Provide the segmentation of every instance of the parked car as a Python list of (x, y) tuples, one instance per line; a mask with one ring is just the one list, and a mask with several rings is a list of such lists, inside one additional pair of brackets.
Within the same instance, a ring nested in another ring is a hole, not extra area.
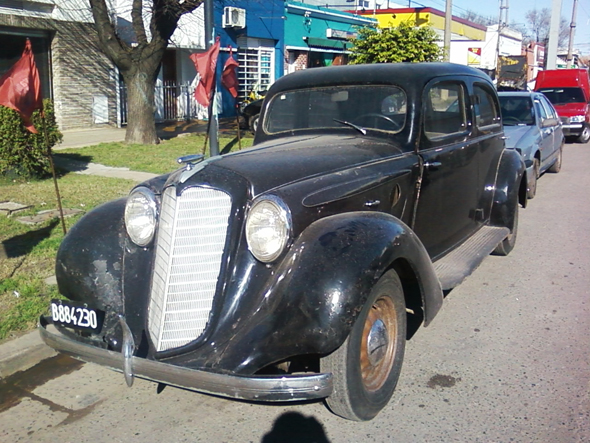
[(537, 178), (546, 171), (557, 173), (561, 168), (564, 139), (562, 125), (555, 109), (543, 94), (534, 92), (499, 92), (501, 110), (505, 133), (507, 137), (506, 146), (517, 151), (522, 155), (527, 171), (527, 197), (531, 198), (535, 197), (537, 186)]
[(255, 134), (258, 124), (260, 112), (264, 98), (261, 98), (246, 104), (241, 110), (240, 114), (242, 118), (243, 123), (241, 126), (246, 128)]
[(587, 143), (590, 139), (590, 87), (588, 69), (559, 69), (556, 70), (539, 71), (535, 84), (535, 90), (544, 94), (554, 106), (562, 121), (564, 134), (569, 139), (576, 139), (581, 143)]
[(271, 88), (263, 104), (253, 148), (196, 162), (196, 156), (180, 159), (187, 164), (178, 171), (148, 181), (134, 188), (128, 197), (104, 204), (85, 215), (69, 232), (60, 246), (55, 267), (59, 290), (68, 300), (52, 300), (50, 317), (41, 319), (41, 334), (46, 343), (57, 350), (122, 371), (130, 386), (136, 376), (217, 396), (266, 402), (323, 399), (334, 413), (351, 420), (370, 420), (388, 403), (400, 374), (407, 335), (414, 333), (413, 325), (429, 325), (443, 304), (443, 292), (457, 286), (489, 253), (508, 254), (516, 242), (519, 204), (526, 205), (525, 165), (517, 151), (505, 149), (498, 97), (488, 76), (475, 69), (449, 63), (339, 66), (306, 70), (282, 77)]

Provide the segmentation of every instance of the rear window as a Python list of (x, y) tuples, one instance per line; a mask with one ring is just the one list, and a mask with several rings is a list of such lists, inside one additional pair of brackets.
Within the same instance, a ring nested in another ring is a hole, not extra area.
[(353, 129), (353, 125), (363, 129), (370, 129), (394, 133), (400, 132), (405, 127), (407, 108), (407, 100), (405, 92), (401, 88), (394, 86), (341, 86), (303, 89), (277, 94), (268, 105), (263, 128), (267, 133), (272, 134), (288, 131), (294, 131), (325, 128), (349, 128)]
[(581, 88), (573, 87), (566, 87), (562, 88), (545, 88), (538, 91), (544, 94), (549, 100), (553, 105), (560, 105), (570, 103), (585, 103), (584, 95)]

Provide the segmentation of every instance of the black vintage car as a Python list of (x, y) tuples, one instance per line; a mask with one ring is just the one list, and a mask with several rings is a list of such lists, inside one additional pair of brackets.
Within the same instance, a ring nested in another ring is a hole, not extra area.
[(526, 204), (526, 181), (524, 164), (518, 152), (505, 149), (498, 97), (489, 78), (479, 71), (458, 65), (433, 63), (342, 66), (308, 70), (285, 76), (274, 84), (265, 99), (253, 149), (196, 162), (189, 159), (181, 170), (140, 184), (125, 198), (104, 204), (83, 217), (65, 237), (57, 257), (56, 272), (60, 291), (69, 301), (52, 301), (52, 316), (42, 319), (41, 334), (48, 345), (83, 360), (99, 363), (123, 372), (129, 385), (138, 377), (216, 395), (255, 401), (295, 401), (325, 398), (332, 412), (352, 420), (369, 420), (387, 405), (400, 374), (406, 339), (412, 332), (410, 325), (429, 324), (442, 306), (444, 292), (458, 285), (490, 253), (507, 254), (513, 248), (517, 234), (518, 206)]

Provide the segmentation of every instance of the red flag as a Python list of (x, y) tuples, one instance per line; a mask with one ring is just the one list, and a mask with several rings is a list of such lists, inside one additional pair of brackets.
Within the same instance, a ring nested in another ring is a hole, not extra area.
[(218, 36), (215, 43), (206, 52), (198, 54), (191, 54), (190, 57), (194, 64), (196, 69), (200, 76), (199, 82), (195, 91), (195, 98), (199, 104), (208, 107), (211, 100), (211, 96), (215, 80), (215, 71), (220, 47), (219, 38)]
[(27, 38), (25, 47), (21, 57), (0, 79), (0, 105), (6, 106), (15, 110), (22, 116), (25, 126), (31, 133), (37, 133), (30, 119), (34, 110), (42, 108), (42, 101), (39, 74), (35, 63), (30, 41)]
[(230, 93), (235, 99), (238, 95), (238, 81), (236, 72), (236, 68), (239, 66), (237, 61), (234, 58), (232, 54), (233, 49), (230, 47), (229, 57), (224, 66), (221, 83)]

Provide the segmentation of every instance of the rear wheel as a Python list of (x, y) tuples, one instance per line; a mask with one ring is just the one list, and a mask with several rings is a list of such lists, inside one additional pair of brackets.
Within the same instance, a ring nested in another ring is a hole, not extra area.
[(493, 252), (494, 255), (505, 256), (511, 252), (515, 245), (517, 236), (518, 228), (518, 222), (519, 206), (517, 201), (514, 216), (514, 222), (513, 227), (509, 235), (501, 242), (497, 245)]
[(539, 160), (535, 158), (534, 161), (532, 175), (533, 173), (533, 178), (527, 190), (527, 198), (531, 199), (535, 197), (536, 193), (537, 183), (540, 173), (540, 167)]
[(395, 271), (388, 271), (380, 279), (373, 288), (349, 336), (341, 347), (321, 360), (321, 371), (333, 373), (333, 392), (326, 402), (331, 411), (344, 418), (357, 421), (371, 420), (389, 402), (398, 380), (402, 365), (405, 347), (407, 321), (403, 291), (399, 277)]
[(258, 126), (259, 116), (259, 114), (253, 115), (255, 116), (250, 117), (249, 124), (251, 132), (255, 134)]

